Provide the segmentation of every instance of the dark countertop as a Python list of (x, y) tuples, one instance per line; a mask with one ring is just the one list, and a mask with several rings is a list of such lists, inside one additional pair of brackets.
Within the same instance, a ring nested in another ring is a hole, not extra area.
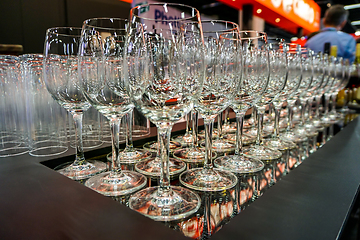
[[(80, 184), (61, 175), (39, 162), (50, 158), (35, 158), (28, 155), (0, 159), (0, 239), (34, 239), (38, 240), (47, 239), (84, 239), (88, 240), (97, 239), (188, 239), (181, 234), (159, 223), (146, 218), (109, 198), (104, 197)], [(211, 239), (302, 239), (337, 239), (341, 233), (351, 208), (356, 198), (360, 181), (360, 120), (356, 119), (332, 139), (321, 149), (309, 157), (297, 168), (268, 190), (258, 199), (215, 234)], [(60, 156), (72, 159), (71, 152)]]

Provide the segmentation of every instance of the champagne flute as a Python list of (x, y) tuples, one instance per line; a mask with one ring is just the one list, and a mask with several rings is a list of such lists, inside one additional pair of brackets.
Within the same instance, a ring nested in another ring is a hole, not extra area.
[(75, 145), (76, 157), (74, 162), (70, 164), (62, 165), (57, 168), (60, 173), (74, 180), (82, 180), (101, 172), (106, 171), (107, 167), (106, 163), (99, 161), (86, 161), (84, 155), (82, 139), (82, 121), (83, 113), (91, 107), (90, 103), (86, 100), (80, 89), (79, 83), (78, 66), (78, 59), (77, 55), (79, 47), (79, 43), (81, 32), (81, 28), (63, 27), (51, 28), (46, 31), (46, 36), (44, 50), (44, 79), (47, 89), (54, 99), (63, 107), (72, 114), (75, 124)]
[[(221, 191), (231, 188), (237, 184), (237, 177), (232, 173), (228, 171), (213, 168), (212, 147), (212, 135), (214, 120), (220, 112), (224, 111), (230, 104), (239, 86), (240, 82), (237, 76), (238, 71), (232, 69), (240, 66), (239, 62), (241, 58), (241, 54), (237, 54), (240, 48), (235, 48), (235, 54), (228, 51), (223, 51), (221, 43), (219, 38), (222, 33), (238, 32), (238, 27), (235, 23), (225, 22), (229, 25), (234, 26), (231, 30), (220, 25), (210, 22), (207, 28), (204, 27), (204, 39), (206, 51), (205, 53), (206, 65), (206, 79), (201, 94), (195, 103), (195, 108), (204, 117), (205, 131), (205, 163), (203, 168), (195, 168), (188, 170), (180, 175), (180, 182), (184, 185), (192, 189), (203, 191)], [(185, 27), (185, 31), (192, 28), (194, 24), (189, 24)]]
[[(80, 83), (81, 89), (85, 97), (94, 108), (102, 114), (109, 120), (110, 124), (112, 139), (112, 166), (110, 171), (99, 174), (88, 179), (85, 183), (86, 186), (106, 196), (117, 196), (129, 194), (143, 188), (147, 182), (146, 177), (137, 172), (122, 170), (120, 165), (119, 148), (119, 138), (120, 122), (122, 117), (132, 110), (133, 106), (129, 98), (124, 89), (124, 84), (122, 74), (124, 42), (128, 25), (128, 21), (124, 19), (114, 18), (97, 18), (85, 20), (83, 24), (79, 53), (79, 67)], [(117, 86), (123, 86), (119, 89)]]
[[(195, 193), (183, 187), (170, 185), (169, 168), (169, 145), (172, 126), (193, 108), (193, 99), (197, 97), (203, 83), (204, 73), (203, 39), (199, 12), (195, 8), (180, 4), (162, 3), (155, 3), (135, 7), (130, 10), (130, 19), (131, 23), (126, 40), (124, 68), (127, 68), (124, 75), (127, 84), (126, 88), (136, 108), (157, 126), (160, 148), (161, 173), (159, 186), (146, 188), (132, 195), (128, 202), (130, 208), (141, 213), (146, 216), (158, 221), (170, 221), (186, 217), (196, 212), (201, 204), (199, 196)], [(184, 42), (180, 28), (183, 23), (189, 21), (197, 22), (194, 25), (192, 42)], [(170, 16), (159, 20), (154, 18), (156, 12), (161, 12)]]

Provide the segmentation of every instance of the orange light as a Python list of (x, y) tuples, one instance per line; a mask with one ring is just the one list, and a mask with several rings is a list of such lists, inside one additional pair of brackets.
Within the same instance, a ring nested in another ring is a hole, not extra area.
[(276, 18), (275, 21), (276, 23), (280, 22), (280, 18)]
[(259, 14), (262, 12), (262, 8), (261, 10), (260, 8), (255, 11)]

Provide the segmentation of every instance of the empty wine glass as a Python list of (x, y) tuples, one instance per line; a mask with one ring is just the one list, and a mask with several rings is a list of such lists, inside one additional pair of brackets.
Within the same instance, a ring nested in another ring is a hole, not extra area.
[(79, 43), (81, 32), (81, 28), (63, 27), (51, 28), (47, 30), (44, 49), (44, 79), (47, 89), (55, 100), (63, 107), (72, 114), (75, 123), (76, 157), (73, 163), (60, 166), (57, 168), (60, 173), (75, 180), (80, 180), (88, 178), (93, 175), (105, 171), (107, 168), (106, 163), (99, 161), (86, 161), (84, 155), (82, 140), (82, 122), (83, 112), (89, 109), (91, 106), (82, 93), (79, 85), (78, 64), (78, 59), (77, 55), (79, 47)]
[[(220, 191), (231, 188), (237, 184), (237, 177), (232, 173), (224, 170), (214, 169), (213, 165), (212, 150), (212, 134), (214, 121), (218, 114), (225, 110), (230, 104), (235, 95), (240, 83), (237, 74), (240, 72), (236, 70), (240, 65), (241, 54), (239, 54), (239, 48), (234, 47), (235, 52), (223, 50), (223, 46), (219, 38), (221, 34), (226, 33), (234, 32), (238, 33), (238, 26), (234, 23), (223, 21), (223, 24), (220, 24), (216, 21), (210, 21), (206, 28), (204, 27), (205, 56), (206, 62), (206, 79), (201, 93), (195, 104), (195, 109), (204, 117), (205, 133), (205, 163), (203, 168), (193, 168), (181, 174), (179, 178), (182, 184), (190, 188), (202, 191)], [(194, 24), (189, 24), (185, 27), (185, 31), (192, 28)], [(227, 26), (233, 26), (231, 31)]]
[[(192, 110), (193, 118), (193, 131), (192, 142), (189, 147), (177, 150), (173, 155), (176, 158), (188, 163), (203, 163), (205, 160), (205, 148), (198, 145), (198, 110), (197, 108)], [(238, 27), (235, 23), (230, 22), (221, 20), (206, 20), (201, 22), (203, 28), (205, 32), (205, 35), (214, 34), (213, 29), (217, 29), (219, 35), (226, 32), (231, 32)], [(213, 149), (217, 149), (219, 152), (223, 151), (225, 152), (230, 150), (230, 151), (234, 149), (234, 144), (228, 142), (218, 138), (215, 142), (216, 146), (212, 145)], [(214, 150), (211, 154), (212, 159), (216, 158), (217, 154)], [(185, 31), (190, 32), (188, 28), (192, 28), (190, 23), (189, 25), (185, 27)]]
[[(220, 36), (220, 41), (223, 46), (221, 50), (234, 60), (227, 63), (230, 65), (225, 74), (233, 74), (234, 80), (240, 82), (236, 90), (235, 95), (231, 100), (231, 107), (236, 114), (236, 146), (234, 155), (229, 155), (217, 158), (214, 162), (214, 165), (218, 168), (241, 174), (246, 173), (254, 173), (264, 169), (264, 163), (255, 158), (249, 158), (244, 156), (242, 151), (243, 143), (243, 121), (245, 114), (250, 107), (250, 103), (261, 96), (264, 90), (264, 86), (268, 85), (268, 79), (264, 78), (260, 78), (259, 81), (248, 81), (246, 73), (243, 73), (243, 68), (252, 66), (254, 72), (264, 71), (263, 64), (255, 64), (260, 62), (261, 55), (251, 54), (249, 47), (254, 44), (255, 45), (261, 42), (265, 44), (266, 38), (266, 34), (261, 32), (253, 32), (253, 37), (244, 40), (239, 38), (239, 33), (224, 34)], [(267, 75), (266, 70), (263, 74)]]
[(112, 139), (112, 166), (110, 171), (99, 174), (88, 179), (85, 183), (86, 186), (106, 196), (118, 196), (128, 194), (136, 191), (144, 187), (147, 182), (146, 177), (137, 172), (122, 170), (120, 165), (119, 148), (119, 142), (120, 122), (122, 117), (132, 110), (133, 106), (124, 88), (125, 84), (123, 81), (128, 79), (122, 78), (123, 55), (126, 32), (127, 34), (128, 21), (124, 19), (114, 18), (97, 18), (84, 21), (80, 43), (79, 58), (80, 86), (85, 97), (93, 107), (106, 117), (110, 123)]
[[(130, 10), (130, 25), (126, 41), (125, 61), (124, 68), (126, 68), (125, 75), (127, 85), (126, 88), (136, 108), (157, 126), (160, 145), (160, 153), (161, 167), (160, 186), (146, 188), (132, 195), (128, 202), (130, 208), (158, 221), (168, 221), (183, 218), (196, 212), (200, 206), (200, 199), (198, 195), (188, 189), (178, 186), (170, 186), (169, 167), (169, 145), (172, 126), (192, 109), (194, 101), (202, 87), (204, 75), (204, 61), (202, 32), (199, 12), (195, 8), (179, 4), (159, 3), (136, 6)], [(184, 41), (180, 28), (183, 23), (188, 21), (195, 22), (191, 41)], [(154, 19), (155, 12), (161, 12), (165, 14), (176, 14), (170, 18)]]
[[(277, 40), (273, 39), (269, 44), (266, 37), (263, 42), (258, 40), (258, 44), (254, 46), (254, 43), (249, 44), (246, 51), (249, 55), (245, 56), (249, 64), (246, 64), (244, 68), (244, 81), (247, 82), (255, 81), (255, 86), (263, 81), (263, 85), (258, 86), (262, 89), (262, 93), (258, 93), (251, 103), (256, 107), (258, 121), (257, 122), (257, 139), (255, 145), (247, 149), (244, 153), (247, 157), (256, 158), (267, 161), (272, 160), (279, 159), (282, 155), (280, 151), (263, 146), (262, 132), (263, 130), (263, 120), (266, 108), (267, 105), (276, 97), (278, 96), (285, 87), (286, 80), (285, 76), (286, 72), (286, 68), (284, 68), (284, 55), (281, 51), (283, 41), (281, 39)], [(259, 55), (258, 57), (262, 64), (255, 72), (251, 67), (256, 65), (252, 63), (254, 57), (252, 55), (254, 51), (258, 51)], [(242, 41), (247, 40), (250, 42), (254, 41), (254, 37), (255, 33), (251, 31), (243, 31), (241, 37)], [(262, 32), (257, 34), (261, 36)], [(254, 96), (250, 91), (250, 95)]]
[(295, 74), (297, 74), (297, 77), (301, 79), (300, 83), (297, 89), (290, 95), (286, 99), (288, 111), (288, 127), (286, 132), (281, 135), (282, 138), (286, 140), (291, 141), (295, 143), (303, 142), (307, 141), (307, 137), (303, 135), (300, 135), (293, 131), (293, 109), (296, 102), (299, 99), (300, 95), (307, 91), (311, 85), (313, 72), (313, 62), (312, 51), (306, 48), (300, 48), (299, 52), (294, 54), (298, 54), (298, 58), (293, 59), (298, 66), (294, 70), (296, 69)]

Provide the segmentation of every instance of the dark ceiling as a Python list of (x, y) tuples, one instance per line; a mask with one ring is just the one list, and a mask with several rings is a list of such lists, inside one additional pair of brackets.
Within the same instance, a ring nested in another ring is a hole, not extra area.
[[(238, 11), (222, 3), (215, 0), (182, 0), (180, 3), (192, 6), (198, 9), (202, 13), (209, 16), (214, 16), (214, 18), (231, 21), (238, 22)], [(359, 3), (360, 0), (314, 0), (320, 6), (321, 10), (321, 18), (325, 12), (328, 7), (328, 4), (340, 4), (347, 5)], [(356, 9), (349, 10), (349, 18), (348, 22), (342, 31), (349, 33), (353, 33), (357, 30), (357, 26), (353, 26), (349, 23), (352, 21), (360, 20), (360, 8)], [(278, 29), (275, 27), (266, 24), (265, 31), (278, 32), (281, 36), (290, 37), (294, 35)], [(169, 0), (166, 2), (178, 2), (180, 1)], [(360, 31), (360, 24), (359, 26), (358, 26)]]

